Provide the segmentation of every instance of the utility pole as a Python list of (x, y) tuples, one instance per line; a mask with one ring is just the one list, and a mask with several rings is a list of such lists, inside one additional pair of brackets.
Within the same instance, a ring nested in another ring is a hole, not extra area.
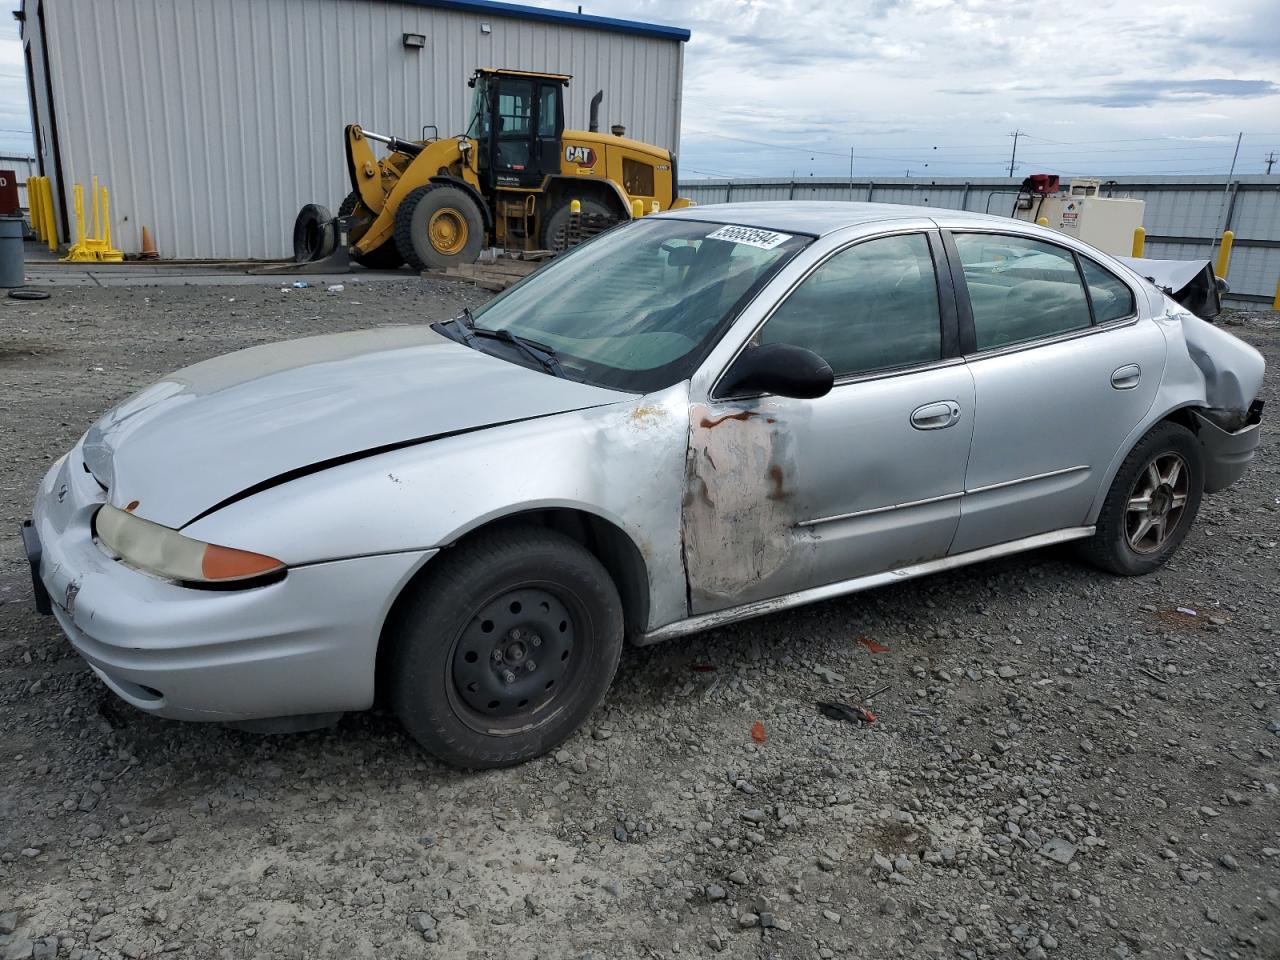
[(850, 174), (849, 172), (850, 182), (849, 186), (850, 192), (850, 199), (852, 200), (854, 189), (853, 177), (854, 175), (854, 148), (852, 145), (850, 148)]
[[(1232, 189), (1232, 181), (1242, 139), (1244, 133), (1240, 132), (1238, 136), (1222, 199), (1217, 227), (1211, 245), (1209, 259), (1213, 261), (1223, 231), (1229, 228), (1230, 224), (1231, 208), (1227, 205)], [(1223, 215), (1225, 211), (1227, 222), (1223, 222)]]
[(1266, 175), (1270, 175), (1272, 171), (1272, 167), (1280, 158), (1278, 158), (1273, 150), (1263, 159), (1267, 166), (1266, 171)]
[(1013, 177), (1016, 164), (1016, 153), (1018, 141), (1021, 134), (1021, 130), (1016, 130), (1010, 135), (1013, 139), (1013, 145), (1011, 157), (1009, 165), (1009, 171), (1008, 175), (1011, 179)]

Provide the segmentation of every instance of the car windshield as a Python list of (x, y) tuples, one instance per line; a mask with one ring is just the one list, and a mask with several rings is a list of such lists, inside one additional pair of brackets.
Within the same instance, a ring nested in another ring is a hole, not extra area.
[(552, 349), (568, 377), (619, 389), (649, 393), (689, 377), (740, 308), (779, 267), (810, 241), (811, 237), (717, 223), (648, 217), (623, 225), (579, 246), (474, 312), (476, 329), (502, 330)]

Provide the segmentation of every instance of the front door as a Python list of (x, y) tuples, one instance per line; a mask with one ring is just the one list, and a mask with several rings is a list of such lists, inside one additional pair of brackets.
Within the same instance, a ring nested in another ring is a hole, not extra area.
[(989, 232), (955, 233), (952, 238), (963, 277), (956, 278), (968, 364), (976, 387), (976, 408), (961, 519), (952, 552), (959, 553), (1034, 535), (1084, 526), (1112, 459), (1152, 405), (1163, 373), (1166, 340), (1153, 323), (1138, 320), (1135, 294), (1125, 282), (1094, 261), (1067, 248), (1035, 239)]
[(974, 391), (971, 375), (954, 347), (954, 306), (947, 277), (940, 287), (934, 261), (946, 265), (936, 233), (922, 230), (860, 240), (828, 254), (769, 315), (751, 343), (789, 343), (813, 350), (831, 364), (838, 380), (829, 395), (811, 401), (769, 396), (716, 398), (693, 407), (684, 530), (691, 613), (704, 613), (945, 556), (957, 527), (973, 419)]

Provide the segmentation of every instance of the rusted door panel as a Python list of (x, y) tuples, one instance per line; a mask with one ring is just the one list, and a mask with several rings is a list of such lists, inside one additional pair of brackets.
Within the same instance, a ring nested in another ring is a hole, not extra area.
[[(946, 555), (958, 523), (973, 420), (974, 387), (971, 375), (962, 364), (836, 386), (828, 396), (815, 400), (768, 398), (695, 404), (691, 409), (684, 521), (684, 547), (692, 613), (703, 613)], [(912, 414), (922, 406), (948, 401), (960, 410), (955, 422), (944, 428), (924, 429), (912, 425)]]

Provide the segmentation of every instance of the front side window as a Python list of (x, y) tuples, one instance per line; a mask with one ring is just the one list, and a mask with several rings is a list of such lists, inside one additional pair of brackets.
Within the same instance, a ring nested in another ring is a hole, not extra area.
[(571, 250), (474, 312), (476, 328), (500, 329), (553, 348), (568, 376), (614, 388), (647, 392), (666, 387), (690, 376), (745, 301), (812, 237), (759, 229), (665, 218), (642, 218), (609, 231)]
[(942, 354), (940, 316), (934, 264), (925, 234), (910, 234), (865, 241), (834, 255), (807, 277), (777, 309), (757, 336), (760, 343), (785, 343), (810, 349), (827, 361), (838, 378), (939, 360)]
[(992, 234), (954, 234), (954, 239), (962, 266), (973, 315), (977, 350), (987, 350), (1087, 328), (1091, 325), (1090, 306), (1071, 251), (1026, 237)]
[(1112, 273), (1093, 261), (1081, 256), (1080, 261), (1082, 270), (1089, 292), (1094, 312), (1095, 322), (1104, 323), (1132, 316), (1136, 311), (1135, 299), (1131, 288)]

